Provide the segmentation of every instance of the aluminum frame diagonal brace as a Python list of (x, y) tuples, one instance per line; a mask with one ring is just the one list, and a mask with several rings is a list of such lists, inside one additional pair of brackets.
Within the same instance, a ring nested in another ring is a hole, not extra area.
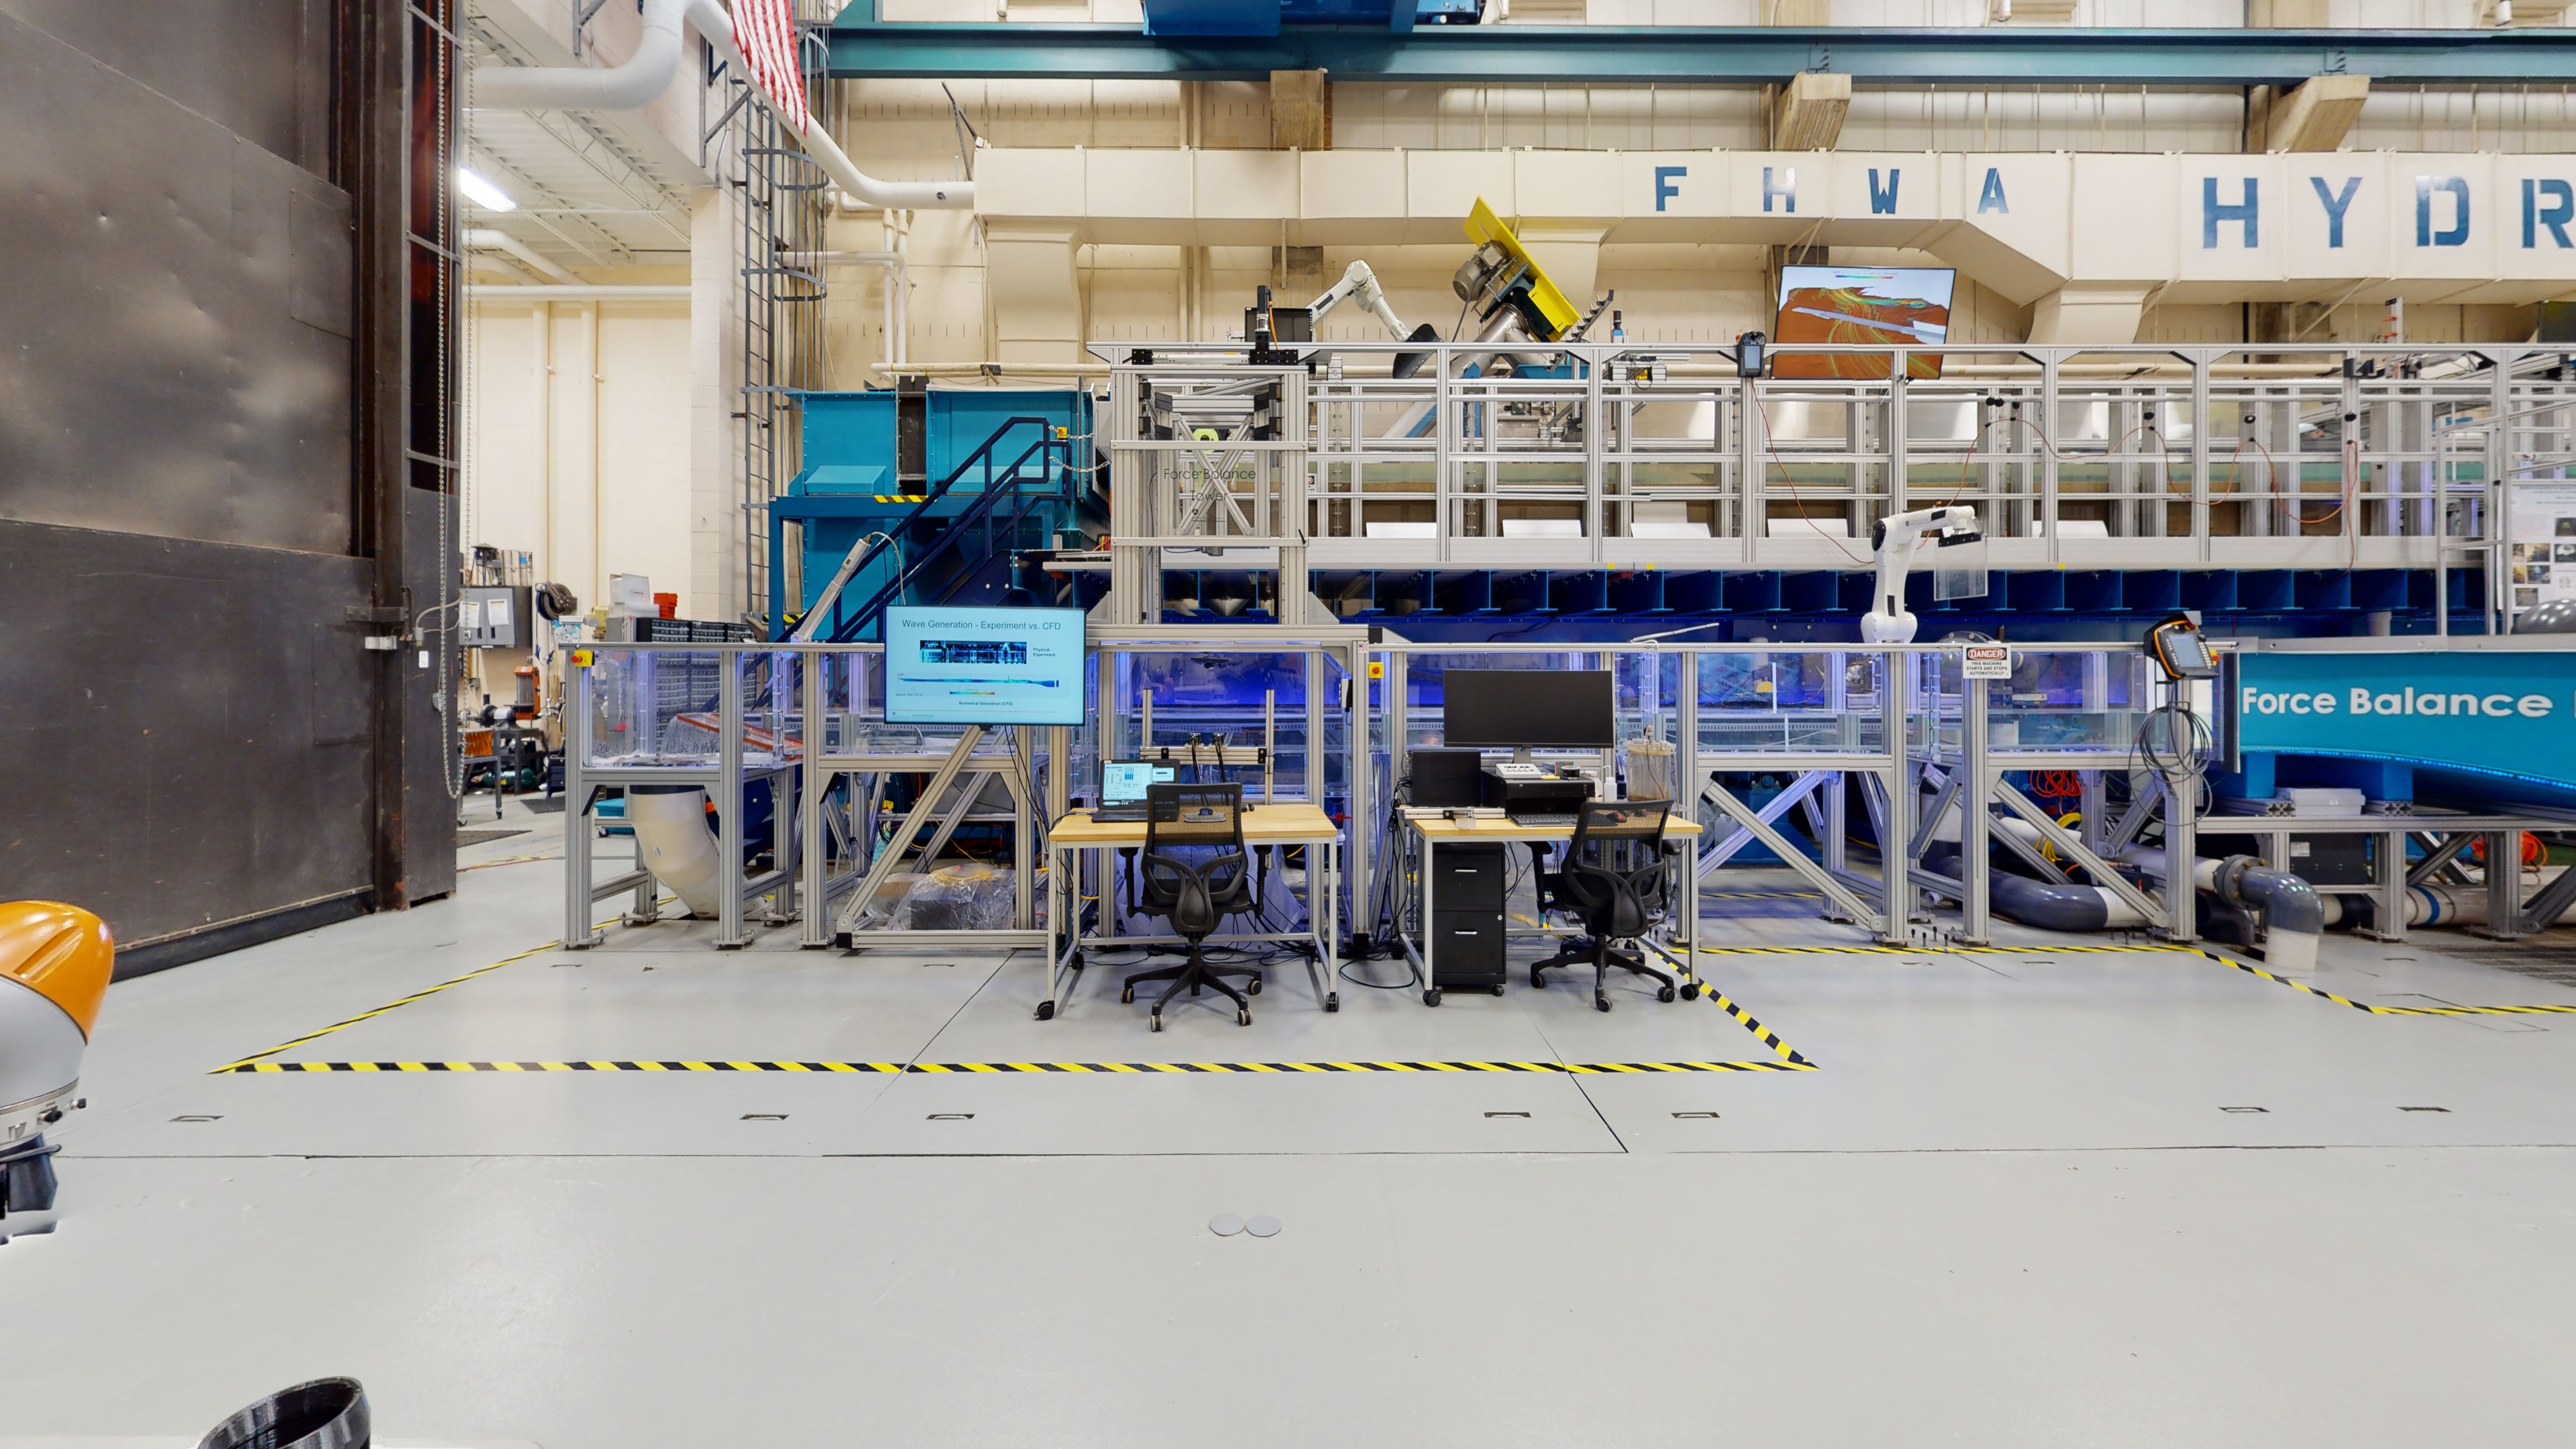
[(834, 924), (834, 934), (853, 932), (869, 901), (918, 838), (918, 831), (933, 813), (937, 802), (964, 768), (967, 760), (984, 735), (984, 725), (966, 725), (956, 745), (917, 799), (898, 829), (893, 843), (879, 853), (854, 894), (842, 906)]
[(1701, 795), (1757, 838), (1802, 877), (1875, 937), (1886, 934), (1888, 917), (1826, 869), (1807, 858), (1756, 811), (1711, 777), (1703, 782)]
[(2053, 818), (1998, 775), (1991, 783), (1996, 797), (2033, 826), (2058, 849), (2084, 867), (2093, 876), (2093, 883), (2107, 889), (2137, 910), (2149, 922), (2161, 921), (2165, 914), (2165, 907), (2119, 874), (2076, 835), (2057, 824)]
[[(1806, 799), (1834, 772), (1821, 770), (1803, 772), (1798, 780), (1762, 806), (1756, 813), (1761, 822), (1771, 823)], [(1700, 869), (1704, 873), (1723, 867), (1738, 852), (1757, 838), (1751, 828), (1739, 823), (1735, 830), (1700, 854)], [(1713, 804), (1718, 802), (1706, 792), (1717, 783), (1715, 773), (1704, 773), (1702, 795)]]

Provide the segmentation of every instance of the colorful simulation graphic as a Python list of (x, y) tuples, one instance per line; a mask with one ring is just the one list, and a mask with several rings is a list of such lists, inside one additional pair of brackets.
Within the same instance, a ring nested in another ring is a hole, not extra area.
[[(1789, 266), (1782, 269), (1781, 298), (1774, 330), (1774, 345), (1835, 344), (1876, 347), (1937, 345), (1946, 342), (1956, 275), (1950, 269)], [(1813, 379), (1884, 379), (1890, 374), (1887, 356), (1774, 353), (1774, 376)], [(1906, 364), (1909, 378), (1939, 377), (1940, 354), (1911, 354)]]
[(887, 609), (885, 624), (887, 663), (886, 716), (889, 722), (909, 724), (1073, 725), (1084, 720), (1084, 616), (1076, 609), (997, 609), (900, 606)]

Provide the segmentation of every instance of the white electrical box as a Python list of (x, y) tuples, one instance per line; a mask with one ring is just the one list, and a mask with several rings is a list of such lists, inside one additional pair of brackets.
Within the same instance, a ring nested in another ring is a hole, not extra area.
[(2348, 788), (2295, 787), (2277, 790), (2274, 800), (2289, 805), (2292, 815), (2335, 818), (2353, 818), (2361, 815), (2367, 799), (2362, 791)]

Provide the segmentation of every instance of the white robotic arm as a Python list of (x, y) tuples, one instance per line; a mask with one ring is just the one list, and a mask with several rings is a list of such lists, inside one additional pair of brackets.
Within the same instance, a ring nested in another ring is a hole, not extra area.
[(1863, 641), (1872, 644), (1904, 644), (1914, 641), (1918, 618), (1904, 608), (1904, 594), (1912, 557), (1921, 540), (1934, 537), (1942, 547), (1970, 543), (1982, 537), (1973, 506), (1955, 505), (1913, 511), (1881, 519), (1872, 529), (1876, 557), (1876, 580), (1872, 609), (1860, 621)]
[(1309, 307), (1312, 321), (1318, 325), (1327, 313), (1346, 300), (1354, 300), (1378, 318), (1396, 340), (1405, 340), (1409, 331), (1387, 301), (1380, 283), (1365, 261), (1353, 261), (1341, 279), (1314, 300)]

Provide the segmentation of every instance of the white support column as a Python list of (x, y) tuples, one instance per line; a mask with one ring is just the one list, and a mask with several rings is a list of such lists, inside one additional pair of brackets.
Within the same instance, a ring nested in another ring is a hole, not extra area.
[(745, 606), (740, 566), (744, 524), (739, 507), (743, 466), (742, 427), (734, 415), (742, 410), (741, 280), (734, 269), (735, 210), (727, 192), (719, 186), (698, 193), (691, 226), (690, 401), (690, 550), (689, 597), (706, 618), (732, 618)]

